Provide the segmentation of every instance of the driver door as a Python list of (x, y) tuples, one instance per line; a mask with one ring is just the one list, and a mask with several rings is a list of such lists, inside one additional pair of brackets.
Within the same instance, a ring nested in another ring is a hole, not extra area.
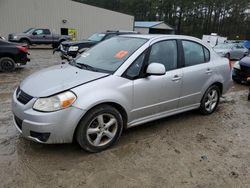
[[(176, 109), (178, 106), (181, 89), (182, 81), (182, 69), (178, 69), (178, 62), (177, 42), (174, 40), (168, 40), (166, 41), (162, 41), (155, 43), (151, 46), (148, 58), (145, 59), (146, 56), (142, 54), (129, 69), (130, 69), (127, 74), (134, 68), (138, 68), (143, 67), (141, 62), (144, 57), (144, 64), (156, 63), (160, 63), (164, 65), (167, 71), (165, 75), (157, 76), (143, 76), (133, 80), (133, 101), (132, 120), (139, 121), (144, 119), (153, 118)], [(135, 70), (134, 74), (137, 72)]]

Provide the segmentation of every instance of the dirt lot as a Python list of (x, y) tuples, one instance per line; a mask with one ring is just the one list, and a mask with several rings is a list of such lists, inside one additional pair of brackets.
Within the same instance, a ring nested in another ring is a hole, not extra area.
[(81, 150), (76, 144), (60, 145), (42, 145), (28, 141), (20, 137), (13, 124), (10, 102), (12, 93), (22, 79), (33, 72), (45, 67), (60, 63), (59, 57), (52, 54), (51, 50), (31, 50), (31, 56), (32, 60), (25, 68), (19, 69), (15, 72), (6, 74), (0, 72), (0, 187), (193, 187), (197, 188), (216, 187), (250, 187), (250, 104), (247, 100), (247, 86), (235, 85), (222, 100), (217, 112), (210, 116), (202, 116), (195, 111), (186, 113), (150, 123), (125, 131), (120, 140), (115, 146), (104, 152), (96, 154), (89, 154)]

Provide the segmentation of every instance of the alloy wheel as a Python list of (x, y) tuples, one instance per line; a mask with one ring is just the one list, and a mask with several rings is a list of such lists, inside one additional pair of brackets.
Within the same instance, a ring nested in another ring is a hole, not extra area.
[(215, 108), (218, 102), (219, 95), (218, 94), (217, 90), (213, 89), (207, 94), (207, 95), (205, 103), (205, 107), (208, 112), (212, 112)]
[(97, 147), (103, 146), (110, 143), (113, 140), (117, 133), (118, 129), (118, 123), (116, 118), (111, 114), (100, 114), (91, 121), (87, 129), (87, 138), (90, 144)]

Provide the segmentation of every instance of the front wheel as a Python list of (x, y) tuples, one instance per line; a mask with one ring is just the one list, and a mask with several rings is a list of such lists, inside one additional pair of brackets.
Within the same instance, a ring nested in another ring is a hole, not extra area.
[(210, 87), (209, 87), (207, 91), (205, 93), (202, 99), (200, 107), (200, 112), (205, 115), (208, 115), (213, 113), (216, 109), (219, 103), (220, 99), (220, 90), (218, 86), (214, 85)]
[(112, 146), (119, 138), (122, 132), (123, 126), (123, 122), (122, 117), (118, 110), (117, 110), (111, 106), (107, 105), (101, 105), (89, 111), (86, 115), (81, 121), (78, 126), (76, 134), (76, 139), (80, 146), (85, 150), (89, 152), (100, 152)]

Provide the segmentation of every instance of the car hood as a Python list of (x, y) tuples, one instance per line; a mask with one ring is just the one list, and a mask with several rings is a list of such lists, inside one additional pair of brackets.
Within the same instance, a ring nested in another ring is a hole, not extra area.
[(239, 64), (247, 67), (250, 67), (250, 56), (247, 56), (243, 58), (239, 61)]
[(59, 65), (48, 68), (35, 73), (26, 78), (25, 80), (21, 82), (20, 87), (24, 92), (34, 97), (46, 97), (72, 88), (92, 81), (108, 76), (108, 74), (104, 73), (94, 72), (77, 68), (68, 64), (64, 64), (66, 65)]

